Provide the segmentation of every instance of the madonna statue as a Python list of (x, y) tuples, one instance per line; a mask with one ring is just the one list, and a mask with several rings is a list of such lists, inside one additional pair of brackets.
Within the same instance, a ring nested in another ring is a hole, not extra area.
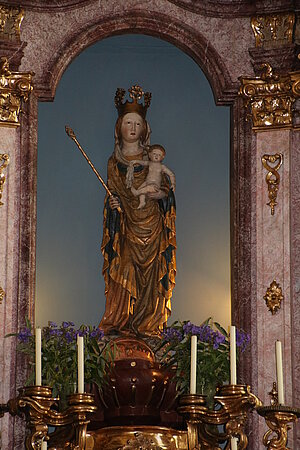
[[(115, 144), (114, 151), (108, 162), (108, 172), (107, 183), (112, 195), (105, 198), (103, 239), (101, 248), (104, 258), (103, 273), (105, 281), (106, 309), (99, 326), (106, 333), (122, 333), (136, 335), (159, 335), (167, 321), (171, 311), (171, 301), (172, 291), (175, 285), (176, 263), (175, 255), (176, 245), (175, 219), (176, 215), (174, 194), (167, 174), (163, 173), (161, 187), (149, 188), (144, 206), (139, 208), (139, 198), (133, 194), (134, 189), (138, 189), (145, 181), (149, 170), (148, 164), (141, 164), (149, 159), (147, 150), (150, 143), (150, 128), (145, 118), (147, 109), (150, 105), (151, 94), (143, 92), (139, 86), (133, 86), (129, 91), (131, 101), (124, 102), (125, 90), (118, 88), (115, 98), (115, 104), (118, 111), (118, 117), (115, 128)], [(126, 180), (129, 167), (133, 170), (130, 189)], [(138, 102), (144, 97), (144, 104)], [(134, 165), (129, 163), (135, 159)]]

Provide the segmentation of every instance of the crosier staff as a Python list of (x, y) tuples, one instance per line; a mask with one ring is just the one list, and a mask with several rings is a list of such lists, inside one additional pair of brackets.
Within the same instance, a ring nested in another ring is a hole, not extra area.
[[(88, 163), (106, 191), (109, 196), (111, 197), (113, 196), (112, 192), (111, 192), (101, 176), (92, 163), (83, 149), (78, 141), (74, 132), (70, 127), (66, 126), (65, 125), (65, 130), (67, 134), (76, 144), (84, 157)], [(120, 212), (122, 212), (122, 211), (119, 205), (116, 209)]]

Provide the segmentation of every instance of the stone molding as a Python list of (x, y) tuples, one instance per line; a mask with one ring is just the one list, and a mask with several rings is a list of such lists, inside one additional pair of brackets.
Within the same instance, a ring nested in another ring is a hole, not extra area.
[(75, 30), (71, 37), (61, 45), (48, 64), (48, 70), (44, 71), (44, 79), (36, 79), (35, 86), (35, 91), (40, 101), (52, 101), (54, 97), (56, 88), (63, 73), (74, 58), (88, 46), (106, 37), (130, 32), (151, 34), (172, 43), (193, 58), (196, 63), (200, 66), (212, 85), (215, 100), (217, 104), (230, 104), (238, 94), (238, 83), (233, 83), (227, 69), (218, 53), (202, 34), (181, 22), (160, 13), (151, 13), (136, 10), (130, 13), (120, 14), (105, 17), (94, 25), (88, 24), (82, 31)]

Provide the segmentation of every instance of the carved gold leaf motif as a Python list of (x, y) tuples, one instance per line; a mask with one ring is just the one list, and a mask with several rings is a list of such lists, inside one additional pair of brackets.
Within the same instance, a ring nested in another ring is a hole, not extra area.
[(0, 289), (0, 305), (4, 299), (5, 295), (5, 292), (1, 286)]
[[(278, 171), (282, 164), (283, 160), (283, 154), (277, 153), (273, 155), (264, 154), (262, 158), (262, 163), (264, 167), (268, 172), (266, 176), (266, 180), (268, 188), (268, 195), (270, 200), (267, 204), (271, 209), (271, 215), (274, 215), (275, 211), (275, 207), (277, 204), (276, 200), (277, 198), (277, 193), (279, 188), (280, 178)], [(273, 164), (272, 166), (269, 164)]]
[(280, 14), (264, 15), (255, 16), (251, 18), (251, 25), (255, 38), (255, 43), (256, 47), (269, 47), (269, 48), (280, 45), (291, 44), (293, 39), (293, 30), (295, 22), (295, 13), (278, 13)]
[(273, 316), (281, 307), (281, 303), (284, 297), (283, 297), (282, 293), (282, 289), (278, 283), (274, 280), (273, 280), (266, 292), (265, 296), (263, 297), (266, 302), (266, 303)]
[(19, 7), (14, 7), (4, 6), (0, 5), (0, 39), (11, 41), (20, 41), (20, 29), (24, 16), (24, 10)]
[(3, 204), (3, 202), (1, 200), (3, 193), (3, 189), (6, 178), (3, 172), (4, 169), (8, 166), (9, 162), (9, 155), (7, 154), (0, 154), (0, 206), (4, 205)]

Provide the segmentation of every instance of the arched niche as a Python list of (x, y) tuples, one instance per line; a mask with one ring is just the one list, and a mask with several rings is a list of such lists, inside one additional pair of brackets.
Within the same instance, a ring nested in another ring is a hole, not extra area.
[[(256, 332), (256, 279), (255, 271), (251, 270), (252, 245), (256, 238), (251, 211), (251, 204), (256, 200), (251, 188), (252, 183), (251, 168), (254, 156), (250, 153), (255, 141), (250, 126), (246, 119), (242, 101), (238, 96), (238, 83), (236, 79), (232, 79), (229, 68), (232, 63), (232, 58), (222, 56), (213, 43), (213, 35), (210, 40), (197, 30), (197, 24), (193, 27), (168, 14), (148, 12), (140, 7), (124, 14), (105, 15), (95, 18), (91, 17), (78, 27), (69, 23), (66, 14), (67, 31), (61, 32), (62, 21), (52, 24), (52, 34), (57, 30), (58, 37), (51, 49), (39, 58), (34, 48), (27, 45), (20, 69), (35, 71), (35, 90), (24, 110), (20, 131), (21, 155), (20, 163), (21, 177), (20, 195), (24, 200), (20, 206), (21, 225), (20, 230), (20, 258), (18, 292), (19, 324), (26, 315), (33, 317), (35, 272), (36, 184), (36, 157), (37, 151), (38, 101), (50, 101), (54, 99), (56, 88), (63, 73), (74, 58), (87, 47), (100, 40), (117, 34), (138, 33), (158, 37), (172, 43), (193, 58), (205, 74), (211, 85), (216, 103), (230, 105), (231, 109), (231, 272), (232, 298), (232, 315), (235, 323), (252, 334), (252, 350), (242, 360), (239, 367), (241, 380), (248, 381), (255, 393), (258, 383), (257, 375)], [(44, 39), (40, 28), (37, 39)], [(241, 74), (244, 69), (241, 60), (239, 68)], [(32, 38), (29, 32), (28, 39)]]
[[(231, 254), (232, 316), (235, 323), (248, 331), (252, 331), (254, 341), (256, 321), (251, 319), (255, 310), (255, 276), (251, 271), (251, 242), (256, 237), (252, 234), (251, 219), (251, 202), (255, 200), (255, 196), (251, 195), (251, 150), (253, 138), (250, 125), (245, 119), (245, 112), (241, 100), (238, 96), (238, 82), (231, 79), (229, 71), (230, 60), (222, 58), (210, 41), (205, 38), (199, 31), (165, 14), (134, 10), (130, 13), (104, 17), (100, 20), (90, 20), (82, 28), (71, 27), (64, 39), (56, 41), (57, 48), (52, 48), (50, 54), (29, 67), (35, 71), (35, 90), (26, 109), (27, 114), (23, 118), (21, 133), (22, 146), (28, 150), (22, 154), (26, 165), (30, 160), (30, 171), (25, 173), (22, 179), (22, 189), (30, 194), (31, 201), (21, 207), (25, 216), (31, 219), (22, 223), (24, 241), (22, 263), (26, 277), (22, 282), (30, 300), (25, 309), (30, 311), (33, 317), (35, 262), (33, 257), (29, 258), (28, 254), (34, 254), (36, 209), (34, 200), (36, 193), (37, 112), (37, 101), (53, 101), (56, 88), (63, 73), (71, 62), (83, 50), (97, 41), (119, 34), (136, 33), (149, 35), (163, 39), (173, 44), (192, 57), (203, 71), (211, 85), (216, 103), (230, 105), (231, 109)], [(240, 375), (253, 384), (257, 381), (251, 378), (251, 356), (248, 352), (248, 356), (240, 364)], [(20, 69), (26, 70), (37, 55), (29, 53), (26, 59), (26, 54)]]

